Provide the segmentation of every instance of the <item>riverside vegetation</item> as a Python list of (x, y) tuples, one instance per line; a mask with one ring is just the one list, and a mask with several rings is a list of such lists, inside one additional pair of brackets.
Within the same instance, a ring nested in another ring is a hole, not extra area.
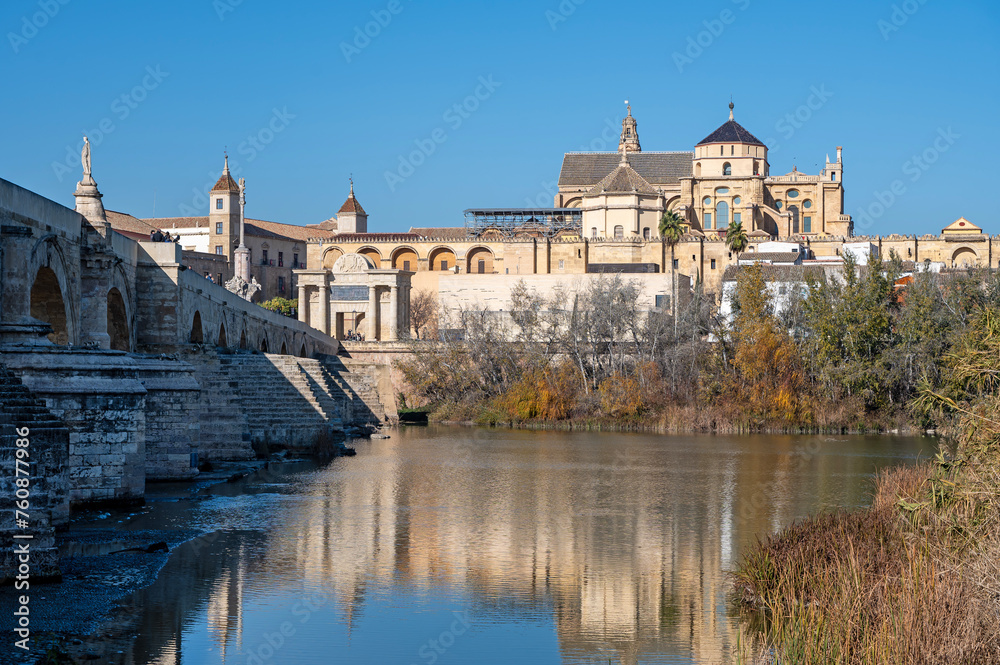
[(820, 515), (795, 524), (748, 549), (733, 577), (747, 640), (739, 646), (740, 663), (999, 663), (1000, 653), (1000, 278), (992, 271), (922, 272), (902, 280), (903, 263), (895, 256), (881, 266), (857, 267), (848, 259), (840, 279), (807, 282), (804, 292), (792, 287), (787, 308), (775, 315), (761, 265), (743, 269), (737, 280), (732, 321), (722, 320), (699, 290), (671, 316), (669, 312), (639, 312), (636, 287), (618, 276), (594, 282), (583, 295), (541, 297), (518, 284), (508, 313), (462, 310), (446, 335), (401, 367), (416, 396), (432, 405), (437, 419), (473, 419), (482, 424), (562, 423), (685, 430), (874, 430), (907, 426), (940, 429), (951, 442), (932, 462), (886, 471), (878, 477), (872, 507), (858, 512)]
[(540, 295), (519, 282), (514, 288), (508, 312), (468, 309), (437, 325), (439, 342), (429, 344), (400, 368), (412, 390), (408, 402), (426, 404), (435, 420), (471, 420), (481, 424), (544, 424), (654, 429), (664, 431), (878, 431), (910, 426), (924, 430), (935, 425), (929, 413), (915, 413), (907, 407), (923, 383), (940, 389), (943, 378), (942, 358), (965, 333), (983, 308), (1000, 308), (1000, 280), (991, 272), (917, 273), (900, 285), (903, 263), (894, 257), (879, 270), (855, 266), (849, 260), (840, 279), (787, 283), (788, 304), (776, 315), (765, 284), (765, 266), (743, 268), (736, 283), (732, 321), (719, 316), (713, 301), (696, 288), (690, 298), (676, 302), (676, 317), (667, 308), (646, 312), (638, 306), (639, 287), (620, 276), (593, 281), (584, 293)]

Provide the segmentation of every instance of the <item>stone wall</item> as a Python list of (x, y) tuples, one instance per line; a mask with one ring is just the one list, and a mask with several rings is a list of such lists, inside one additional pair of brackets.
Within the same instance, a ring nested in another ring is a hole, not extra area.
[[(145, 427), (145, 477), (147, 481), (190, 479), (198, 474), (198, 456), (202, 441), (202, 426), (206, 419), (202, 413), (202, 389), (194, 375), (194, 369), (190, 363), (156, 358), (135, 358), (137, 377), (146, 391), (144, 405)], [(204, 396), (209, 400), (216, 396), (209, 393)]]
[(13, 373), (17, 374), (32, 392), (42, 398), (51, 412), (65, 422), (69, 430), (69, 500), (72, 505), (109, 501), (120, 503), (141, 502), (144, 495), (146, 427), (145, 404), (146, 390), (139, 379), (135, 362), (126, 353), (49, 347), (35, 350), (6, 348), (2, 360)]
[[(66, 524), (69, 516), (68, 477), (69, 447), (69, 433), (64, 423), (47, 410), (43, 402), (30, 392), (16, 376), (0, 364), (0, 480), (0, 536), (4, 544), (0, 552), (0, 584), (6, 584), (15, 577), (18, 565), (14, 552), (19, 543), (29, 543), (31, 555), (30, 572), (32, 581), (59, 575), (57, 551), (55, 545), (55, 529)], [(17, 497), (17, 489), (27, 490), (27, 527), (16, 524)], [(20, 468), (28, 470), (25, 476), (17, 476), (17, 459), (24, 460)], [(28, 488), (19, 487), (17, 479), (28, 479)], [(18, 432), (20, 428), (28, 428), (27, 442)], [(19, 541), (14, 535), (32, 535), (30, 540)]]

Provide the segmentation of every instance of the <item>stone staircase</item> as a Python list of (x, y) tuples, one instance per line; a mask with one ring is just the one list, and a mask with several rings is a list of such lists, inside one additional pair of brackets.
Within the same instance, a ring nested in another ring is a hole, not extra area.
[(378, 380), (375, 374), (375, 368), (371, 365), (359, 363), (345, 363), (339, 358), (326, 361), (332, 367), (334, 376), (341, 377), (339, 381), (344, 388), (353, 398), (351, 405), (355, 422), (370, 422), (374, 417), (379, 425), (387, 421), (387, 415), (378, 390)]
[(344, 439), (343, 407), (338, 395), (314, 374), (304, 370), (300, 362), (306, 360), (284, 355), (239, 353), (219, 356), (221, 372), (229, 381), (239, 400), (239, 408), (246, 417), (252, 445), (260, 452), (272, 446), (300, 449), (313, 449)]
[(327, 414), (336, 413), (343, 424), (356, 426), (379, 425), (385, 420), (385, 413), (379, 397), (374, 376), (364, 367), (353, 368), (346, 366), (335, 356), (324, 356), (320, 359), (277, 356), (267, 356), (284, 375), (305, 394), (307, 390), (313, 397), (316, 408)]
[[(55, 527), (67, 523), (69, 515), (68, 489), (69, 433), (65, 423), (50, 412), (43, 401), (35, 397), (12, 372), (0, 364), (0, 464), (5, 469), (0, 496), (0, 513), (6, 516), (0, 523), (0, 536), (6, 545), (0, 553), (0, 581), (11, 581), (17, 567), (12, 548), (19, 542), (30, 543), (32, 580), (59, 576), (57, 549), (55, 545)], [(15, 473), (17, 454), (18, 428), (28, 428), (28, 447), (19, 447), (28, 451), (28, 475), (30, 499), (27, 528), (17, 528), (15, 524)], [(14, 534), (32, 534), (32, 541), (19, 541), (14, 539)]]

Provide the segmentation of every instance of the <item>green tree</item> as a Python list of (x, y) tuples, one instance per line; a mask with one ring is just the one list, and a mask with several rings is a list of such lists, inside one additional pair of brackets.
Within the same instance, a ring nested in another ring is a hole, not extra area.
[(741, 253), (746, 250), (749, 244), (748, 236), (740, 221), (729, 225), (727, 229), (725, 241), (730, 250), (737, 254), (737, 262)]
[(682, 219), (675, 211), (669, 210), (662, 215), (659, 225), (659, 233), (666, 243), (670, 246), (671, 252), (672, 298), (671, 300), (672, 314), (674, 320), (675, 338), (677, 333), (677, 308), (678, 290), (676, 280), (675, 257), (675, 247), (685, 234), (685, 227)]
[(261, 307), (278, 313), (288, 317), (292, 317), (296, 315), (298, 304), (298, 299), (288, 299), (281, 297), (276, 297), (260, 304)]

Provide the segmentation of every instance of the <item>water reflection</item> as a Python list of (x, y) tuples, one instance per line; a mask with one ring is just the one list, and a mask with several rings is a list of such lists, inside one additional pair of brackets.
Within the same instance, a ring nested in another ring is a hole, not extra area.
[(357, 457), (311, 472), (250, 479), (251, 496), (233, 492), (196, 503), (163, 504), (132, 526), (136, 528), (181, 524), (218, 530), (175, 551), (157, 583), (130, 599), (142, 625), (126, 661), (168, 663), (504, 663), (515, 662), (616, 663), (730, 663), (737, 632), (729, 613), (727, 571), (752, 539), (817, 510), (866, 504), (874, 470), (928, 451), (919, 440), (811, 437), (680, 437), (510, 432), (432, 428), (409, 430), (392, 439), (363, 445)]

